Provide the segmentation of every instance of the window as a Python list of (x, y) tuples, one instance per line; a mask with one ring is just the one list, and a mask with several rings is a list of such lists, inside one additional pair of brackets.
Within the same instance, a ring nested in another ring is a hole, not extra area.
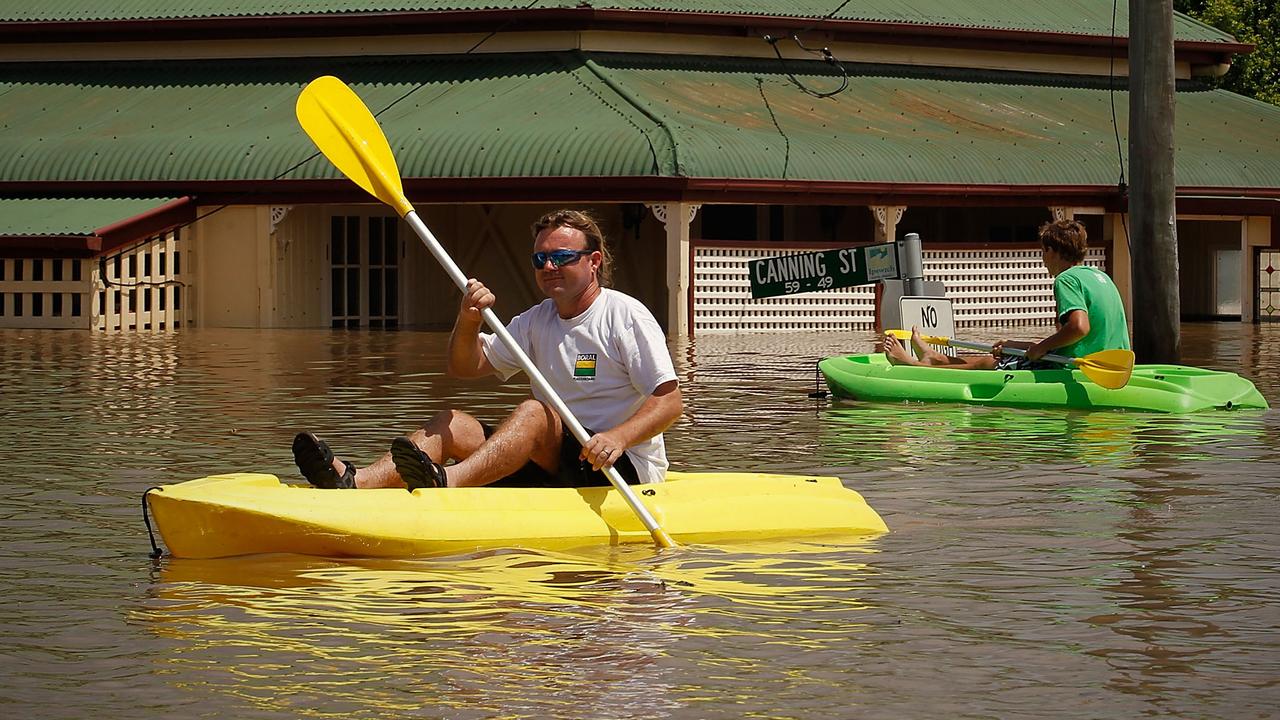
[(332, 327), (362, 327), (389, 328), (398, 325), (400, 244), (398, 235), (399, 219), (395, 217), (334, 216), (331, 220), (330, 235), (330, 270)]
[(368, 219), (368, 237), (369, 259), (367, 269), (369, 310), (369, 327), (396, 327), (398, 319), (398, 265), (400, 253), (397, 234), (398, 218), (376, 217)]

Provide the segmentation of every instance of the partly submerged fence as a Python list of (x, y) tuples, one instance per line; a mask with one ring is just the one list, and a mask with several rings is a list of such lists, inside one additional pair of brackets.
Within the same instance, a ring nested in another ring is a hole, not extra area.
[(124, 252), (98, 259), (76, 258), (0, 258), (0, 327), (25, 328), (74, 328), (110, 331), (154, 331), (174, 329), (189, 324), (191, 305), (182, 265), (181, 238), (177, 230), (152, 238)]

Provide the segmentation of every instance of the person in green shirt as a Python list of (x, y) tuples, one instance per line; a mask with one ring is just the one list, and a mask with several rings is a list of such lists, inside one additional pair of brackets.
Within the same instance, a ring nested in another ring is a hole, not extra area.
[[(1045, 223), (1039, 230), (1043, 261), (1054, 280), (1057, 330), (1047, 337), (1034, 343), (1002, 340), (995, 344), (991, 355), (952, 357), (936, 351), (924, 342), (917, 328), (912, 329), (912, 344), (916, 352), (914, 357), (893, 334), (885, 333), (884, 352), (891, 363), (924, 366), (944, 366), (974, 369), (1035, 369), (1060, 365), (1041, 362), (1041, 358), (1050, 352), (1070, 357), (1080, 357), (1106, 349), (1130, 349), (1127, 322), (1119, 292), (1110, 278), (1100, 270), (1083, 264), (1087, 250), (1087, 233), (1082, 224), (1072, 219)], [(1026, 349), (1026, 357), (1005, 356), (1001, 352), (1006, 346)]]

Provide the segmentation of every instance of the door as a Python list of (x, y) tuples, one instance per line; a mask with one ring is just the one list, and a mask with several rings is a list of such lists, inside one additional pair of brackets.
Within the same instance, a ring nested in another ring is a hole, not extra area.
[(332, 216), (330, 227), (330, 256), (331, 266), (330, 287), (332, 328), (393, 328), (398, 326), (401, 248), (398, 234), (399, 218), (384, 216)]
[(1214, 314), (1220, 316), (1241, 316), (1241, 249), (1216, 249), (1214, 253), (1214, 288), (1213, 292)]

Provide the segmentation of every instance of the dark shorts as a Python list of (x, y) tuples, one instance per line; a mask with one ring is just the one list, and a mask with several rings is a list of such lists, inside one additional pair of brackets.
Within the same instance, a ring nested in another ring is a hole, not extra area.
[(1065, 368), (1062, 364), (1040, 360), (1032, 361), (1022, 356), (1004, 355), (996, 361), (995, 369), (1000, 370), (1061, 370)]
[[(593, 469), (589, 462), (580, 458), (582, 446), (566, 427), (562, 435), (558, 473), (550, 473), (533, 461), (529, 461), (517, 471), (491, 484), (490, 487), (584, 487), (607, 486), (611, 484), (604, 473)], [(639, 484), (638, 473), (629, 455), (624, 453), (613, 466), (629, 485)], [(485, 438), (489, 438), (495, 428), (481, 421)], [(594, 431), (587, 429), (588, 435), (595, 435)]]

